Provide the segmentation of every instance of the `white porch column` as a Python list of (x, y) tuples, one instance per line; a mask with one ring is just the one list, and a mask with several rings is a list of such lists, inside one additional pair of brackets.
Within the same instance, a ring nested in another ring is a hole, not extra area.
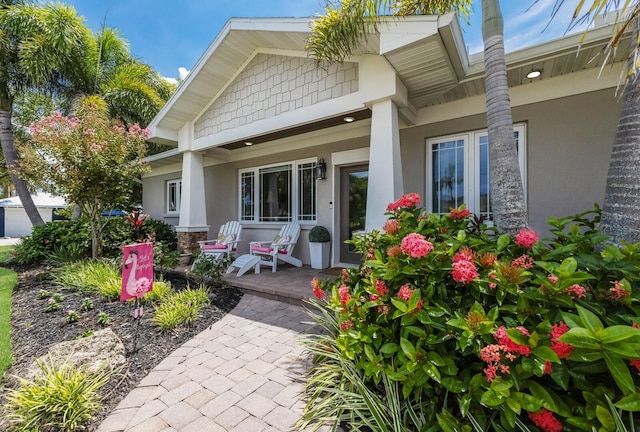
[(183, 153), (182, 174), (182, 185), (179, 224), (175, 229), (180, 232), (208, 231), (209, 227), (207, 223), (205, 200), (204, 175), (203, 168), (203, 158), (201, 154), (196, 152), (188, 151)]
[(202, 153), (191, 151), (193, 140), (193, 128), (191, 123), (187, 123), (178, 134), (179, 149), (181, 150), (183, 159), (182, 164), (181, 195), (179, 223), (176, 229), (178, 240), (178, 250), (185, 253), (193, 253), (198, 247), (198, 241), (207, 239), (209, 228), (207, 223), (203, 158)]
[(371, 131), (369, 154), (369, 168), (366, 215), (365, 227), (367, 231), (374, 229), (380, 229), (386, 220), (384, 213), (388, 204), (396, 200), (403, 192), (404, 188), (403, 183), (398, 116), (399, 108), (408, 108), (407, 89), (397, 76), (396, 72), (383, 56), (372, 55), (362, 56), (360, 73), (363, 102), (372, 110)]
[(403, 192), (403, 182), (398, 121), (398, 109), (392, 100), (389, 99), (373, 104), (372, 109), (371, 136), (370, 140), (369, 169), (365, 230), (380, 229), (386, 220), (384, 213), (388, 204), (396, 200)]

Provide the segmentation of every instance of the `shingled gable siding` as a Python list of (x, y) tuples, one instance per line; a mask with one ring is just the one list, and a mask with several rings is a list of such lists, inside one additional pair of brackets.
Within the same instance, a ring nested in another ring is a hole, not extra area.
[(309, 106), (324, 101), (340, 97), (358, 91), (358, 64), (347, 62), (330, 66), (327, 70), (317, 68), (312, 60), (305, 58), (258, 54), (237, 77), (234, 81), (195, 123), (195, 138), (200, 138), (257, 121), (276, 116), (282, 113)]

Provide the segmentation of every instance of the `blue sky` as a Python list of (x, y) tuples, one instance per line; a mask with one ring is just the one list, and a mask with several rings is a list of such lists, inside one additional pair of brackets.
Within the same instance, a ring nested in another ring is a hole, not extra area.
[[(94, 30), (100, 29), (106, 17), (106, 25), (120, 30), (124, 38), (129, 41), (132, 53), (167, 77), (178, 77), (180, 68), (191, 69), (228, 20), (233, 17), (309, 17), (323, 12), (324, 0), (119, 0), (63, 0), (63, 2), (74, 6), (80, 15), (85, 17), (87, 25)], [(557, 18), (553, 20), (547, 30), (543, 30), (550, 20), (551, 13), (555, 0), (502, 0), (501, 5), (505, 21), (505, 40), (507, 52), (562, 36), (567, 28), (570, 16), (578, 0), (568, 0)], [(480, 17), (481, 13), (480, 0), (475, 0), (470, 26), (463, 25), (465, 41), (470, 53), (481, 51), (482, 47)]]

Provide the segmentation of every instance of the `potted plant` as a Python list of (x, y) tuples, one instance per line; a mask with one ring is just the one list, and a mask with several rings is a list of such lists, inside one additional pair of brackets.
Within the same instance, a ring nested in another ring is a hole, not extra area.
[(311, 265), (312, 269), (324, 269), (329, 267), (330, 247), (330, 232), (323, 226), (314, 226), (309, 232), (309, 242)]

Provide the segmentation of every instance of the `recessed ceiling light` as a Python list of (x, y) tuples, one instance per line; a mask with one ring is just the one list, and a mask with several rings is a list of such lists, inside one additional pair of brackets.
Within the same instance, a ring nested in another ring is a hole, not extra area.
[(252, 146), (253, 144), (253, 142), (248, 141), (244, 143), (246, 144), (244, 145), (248, 146)]
[(536, 70), (532, 70), (525, 76), (529, 79), (534, 79), (540, 77), (542, 73), (542, 70), (538, 69), (534, 69)]
[(351, 116), (348, 116), (344, 118), (344, 120), (345, 122), (350, 123), (354, 121), (355, 119), (355, 118)]

